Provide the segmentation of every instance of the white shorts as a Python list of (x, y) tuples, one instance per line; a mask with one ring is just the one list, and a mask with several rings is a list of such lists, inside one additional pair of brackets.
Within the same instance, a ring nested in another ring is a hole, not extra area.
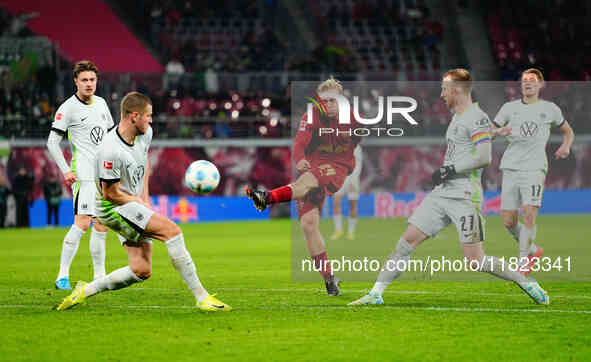
[(120, 206), (116, 206), (109, 202), (104, 201), (99, 204), (97, 202), (96, 209), (97, 213), (96, 217), (101, 223), (119, 234), (119, 239), (122, 245), (127, 241), (132, 243), (147, 242), (151, 242), (150, 238), (145, 238), (144, 233), (148, 223), (154, 212), (142, 204), (135, 202), (131, 202)]
[(76, 181), (72, 186), (73, 203), (74, 215), (86, 215), (95, 216), (95, 197), (97, 192), (95, 183), (91, 181)]
[(524, 171), (510, 170), (504, 169), (503, 174), (501, 200), (501, 210), (519, 210), (522, 205), (528, 205), (541, 207), (546, 173), (540, 170), (536, 171)]
[(360, 193), (360, 179), (362, 167), (362, 163), (363, 159), (361, 149), (358, 145), (354, 153), (356, 163), (353, 172), (347, 176), (344, 182), (342, 187), (334, 195), (342, 197), (346, 193), (349, 200), (358, 200)]
[(407, 222), (416, 226), (416, 227), (431, 238), (453, 222), (458, 232), (459, 240), (463, 243), (477, 243), (485, 240), (484, 220), (475, 204), (471, 200), (465, 199), (459, 199), (445, 198), (429, 194), (421, 203)]

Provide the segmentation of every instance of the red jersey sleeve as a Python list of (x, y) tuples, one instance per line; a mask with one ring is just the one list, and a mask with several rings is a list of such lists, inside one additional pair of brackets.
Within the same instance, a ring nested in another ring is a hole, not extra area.
[(296, 164), (300, 161), (305, 158), (305, 151), (309, 144), (312, 138), (313, 134), (313, 124), (308, 124), (307, 119), (307, 114), (304, 114), (301, 119), (299, 127), (294, 141), (293, 150), (293, 158)]

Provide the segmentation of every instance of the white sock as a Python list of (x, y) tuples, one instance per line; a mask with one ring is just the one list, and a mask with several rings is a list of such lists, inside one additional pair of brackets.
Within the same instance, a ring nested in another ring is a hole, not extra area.
[(103, 277), (106, 273), (105, 268), (106, 246), (106, 240), (107, 232), (98, 232), (96, 229), (92, 228), (90, 239), (89, 247), (94, 269), (94, 279), (98, 279)]
[(514, 282), (520, 284), (528, 280), (527, 278), (518, 272), (512, 270), (507, 263), (502, 261), (496, 257), (492, 256), (486, 256), (486, 254), (481, 262), (480, 269), (481, 272), (486, 272), (490, 274), (505, 280)]
[(524, 224), (521, 229), (520, 236), (519, 235), (520, 255), (520, 263), (522, 258), (529, 256), (530, 241), (534, 235), (535, 234), (535, 230), (536, 229), (532, 228), (533, 229), (527, 228)]
[(390, 283), (402, 274), (405, 271), (402, 269), (397, 269), (397, 264), (399, 260), (404, 260), (406, 265), (410, 259), (410, 256), (415, 249), (402, 237), (399, 240), (395, 251), (383, 266), (373, 287), (370, 293), (376, 293), (381, 295)]
[(356, 224), (357, 220), (357, 218), (353, 218), (349, 217), (348, 220), (348, 232), (350, 233), (354, 233), (355, 231)]
[(57, 279), (60, 279), (64, 277), (69, 277), (69, 270), (74, 257), (78, 249), (80, 240), (83, 235), (84, 235), (85, 231), (79, 228), (77, 225), (73, 224), (69, 230), (64, 238), (63, 242), (61, 255), (60, 260), (60, 268)]
[(97, 279), (86, 285), (84, 292), (86, 297), (92, 296), (106, 290), (115, 290), (124, 288), (138, 282), (144, 281), (132, 272), (130, 265), (116, 270), (101, 278)]
[(336, 214), (338, 215), (333, 215), (333, 217), (335, 229), (336, 232), (341, 232), (342, 230), (342, 214)]
[(537, 232), (537, 225), (535, 225), (533, 229), (533, 234), (530, 239), (531, 240), (529, 250), (529, 254), (532, 255), (536, 253), (538, 248), (538, 246), (533, 242), (536, 240)]
[(516, 226), (512, 228), (507, 228), (506, 226), (506, 229), (513, 237), (518, 244), (519, 242), (519, 236), (522, 229), (523, 225), (522, 223), (518, 222)]
[(185, 245), (183, 234), (182, 233), (165, 242), (168, 249), (169, 255), (172, 263), (177, 272), (179, 273), (190, 289), (193, 293), (197, 301), (200, 302), (209, 295), (202, 285), (197, 274), (195, 265)]

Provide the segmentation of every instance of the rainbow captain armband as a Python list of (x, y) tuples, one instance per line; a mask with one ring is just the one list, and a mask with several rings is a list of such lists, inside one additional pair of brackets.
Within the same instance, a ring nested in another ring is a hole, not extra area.
[(473, 135), (472, 136), (472, 143), (475, 145), (477, 145), (484, 142), (490, 142), (491, 140), (491, 136), (489, 132), (480, 132)]
[(324, 101), (316, 94), (315, 94), (311, 97), (306, 97), (307, 100), (317, 108), (321, 117), (322, 118), (327, 117), (327, 107)]

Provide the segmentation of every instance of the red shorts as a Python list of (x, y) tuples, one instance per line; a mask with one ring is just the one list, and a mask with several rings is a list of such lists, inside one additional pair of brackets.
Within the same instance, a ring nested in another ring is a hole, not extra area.
[(345, 180), (349, 173), (349, 168), (345, 166), (323, 160), (319, 161), (311, 161), (311, 167), (310, 172), (315, 176), (319, 183), (319, 187), (311, 190), (304, 198), (296, 201), (298, 216), (301, 220), (302, 216), (308, 212), (316, 208), (320, 211), (324, 202), (325, 197), (336, 193), (343, 185)]

